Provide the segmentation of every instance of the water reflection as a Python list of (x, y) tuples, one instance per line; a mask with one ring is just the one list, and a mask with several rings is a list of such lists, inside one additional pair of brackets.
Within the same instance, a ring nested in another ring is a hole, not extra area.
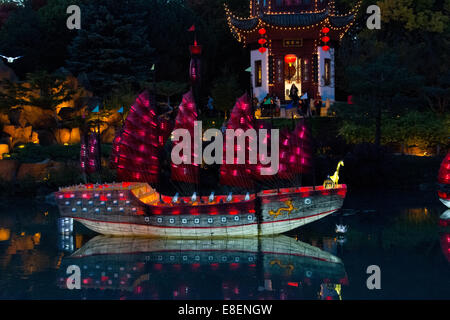
[(446, 211), (440, 216), (439, 225), (439, 226), (443, 228), (442, 231), (443, 231), (440, 235), (440, 242), (442, 251), (448, 262), (450, 263), (450, 209)]
[(68, 266), (77, 265), (81, 271), (81, 297), (88, 298), (102, 297), (126, 299), (316, 299), (341, 299), (341, 285), (348, 284), (345, 268), (341, 260), (335, 256), (318, 248), (286, 236), (257, 239), (191, 240), (162, 240), (135, 238), (116, 238), (97, 236), (70, 256), (63, 259), (59, 272), (58, 284), (61, 289), (66, 289), (67, 276), (65, 272)]
[[(425, 200), (423, 194), (387, 194), (364, 196), (349, 195), (342, 212), (289, 233), (290, 238), (282, 237), (263, 239), (260, 243), (255, 239), (208, 241), (158, 242), (154, 240), (94, 238), (96, 234), (86, 229), (76, 222), (66, 221), (58, 224), (59, 210), (39, 203), (13, 202), (0, 206), (0, 299), (237, 299), (345, 299), (449, 299), (450, 292), (449, 212), (443, 215), (444, 208), (433, 191)], [(81, 270), (88, 283), (82, 283), (82, 290), (68, 290), (64, 283), (67, 268), (70, 264), (87, 265), (87, 273)], [(374, 264), (382, 268), (383, 290), (375, 292), (366, 288), (366, 267)], [(337, 233), (336, 225), (349, 226), (345, 234)], [(345, 269), (341, 261), (334, 263), (330, 257), (339, 256), (345, 264)], [(298, 252), (310, 253), (302, 256)], [(209, 261), (211, 255), (215, 260)]]

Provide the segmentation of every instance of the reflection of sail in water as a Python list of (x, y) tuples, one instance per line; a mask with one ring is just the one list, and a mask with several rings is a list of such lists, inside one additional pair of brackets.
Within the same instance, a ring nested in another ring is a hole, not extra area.
[(450, 264), (450, 233), (443, 233), (445, 234), (441, 234), (441, 239), (440, 239), (442, 251), (444, 255)]
[(71, 256), (63, 259), (60, 273), (59, 284), (61, 288), (66, 288), (66, 268), (71, 265), (78, 265), (81, 270), (81, 285), (83, 290), (94, 294), (109, 289), (111, 296), (106, 298), (187, 299), (296, 299), (301, 298), (314, 299), (320, 296), (322, 285), (339, 289), (326, 297), (340, 298), (340, 285), (348, 283), (344, 267), (340, 259), (320, 249), (285, 236), (256, 239), (180, 240), (129, 238), (114, 238), (99, 236), (90, 241)]

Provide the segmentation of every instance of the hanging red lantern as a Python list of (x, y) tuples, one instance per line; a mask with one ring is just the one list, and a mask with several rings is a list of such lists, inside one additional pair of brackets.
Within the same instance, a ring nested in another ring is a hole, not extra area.
[(327, 36), (323, 36), (325, 37), (322, 37), (322, 41), (325, 43), (329, 42), (330, 41), (330, 37)]
[(327, 34), (331, 31), (330, 30), (328, 27), (324, 27), (323, 29), (322, 27), (322, 33)]
[(265, 45), (263, 44), (267, 43), (267, 40), (263, 38), (262, 38), (258, 40), (258, 43), (261, 45)]
[(260, 47), (262, 48), (259, 48), (259, 52), (263, 54), (264, 53), (268, 50), (264, 47)]
[(285, 56), (285, 62), (291, 66), (297, 61), (297, 56), (293, 54), (289, 54)]
[(263, 35), (267, 33), (265, 32), (267, 32), (265, 28), (260, 28), (262, 29), (258, 29), (260, 30), (258, 31), (260, 35)]
[(322, 47), (323, 51), (329, 51), (330, 47), (327, 45), (326, 45)]

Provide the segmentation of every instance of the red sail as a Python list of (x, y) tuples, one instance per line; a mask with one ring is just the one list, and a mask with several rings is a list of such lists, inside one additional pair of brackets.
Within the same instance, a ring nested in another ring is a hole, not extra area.
[(292, 157), (293, 147), (296, 143), (294, 134), (290, 132), (286, 129), (280, 130), (279, 149), (279, 164), (278, 177), (282, 179), (294, 179), (296, 171), (292, 169), (293, 162), (292, 162), (294, 158)]
[(450, 152), (448, 152), (444, 160), (441, 165), (438, 178), (438, 182), (442, 184), (450, 184)]
[[(199, 170), (199, 166), (194, 163), (195, 154), (194, 153), (195, 144), (194, 137), (194, 122), (197, 121), (197, 112), (195, 103), (193, 97), (192, 90), (183, 96), (182, 102), (179, 107), (179, 110), (176, 119), (174, 130), (181, 129), (185, 129), (189, 131), (191, 139), (191, 164), (185, 164), (175, 165), (172, 161), (172, 180), (189, 183), (198, 184)], [(174, 142), (174, 146), (182, 142), (182, 137), (179, 142)]]
[(155, 183), (158, 181), (159, 169), (159, 161), (158, 154), (160, 145), (159, 141), (159, 133), (158, 122), (154, 107), (150, 105), (149, 93), (145, 90), (136, 100), (130, 111), (121, 134), (116, 137), (113, 144), (112, 160), (113, 166), (117, 168), (118, 179), (122, 181), (129, 181)]
[(290, 167), (293, 172), (298, 174), (302, 174), (311, 172), (312, 164), (313, 158), (312, 160), (311, 138), (310, 134), (302, 120), (297, 125), (295, 129), (292, 133), (291, 144), (291, 152), (289, 161)]
[[(220, 184), (245, 188), (253, 188), (254, 184), (252, 179), (254, 175), (253, 173), (255, 169), (256, 164), (250, 164), (249, 157), (249, 153), (255, 150), (250, 150), (250, 144), (247, 138), (246, 141), (245, 148), (245, 164), (237, 164), (237, 154), (238, 148), (236, 138), (235, 140), (234, 157), (234, 164), (226, 164), (226, 153), (231, 151), (226, 149), (226, 136), (224, 142), (223, 163), (220, 170)], [(234, 130), (241, 129), (245, 132), (249, 129), (255, 129), (255, 121), (253, 116), (252, 107), (248, 97), (246, 94), (238, 99), (231, 113), (231, 115), (227, 125), (227, 129), (232, 129)]]

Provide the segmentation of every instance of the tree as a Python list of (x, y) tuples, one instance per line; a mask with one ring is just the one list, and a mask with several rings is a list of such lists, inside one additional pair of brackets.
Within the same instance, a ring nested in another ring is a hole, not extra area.
[(146, 12), (142, 11), (138, 1), (116, 0), (99, 0), (90, 2), (82, 7), (82, 28), (69, 48), (69, 54), (68, 67), (73, 73), (78, 75), (83, 73), (87, 76), (95, 94), (105, 97), (124, 86), (129, 85), (135, 88), (140, 88), (142, 83), (150, 77), (152, 61), (152, 54), (154, 50), (150, 47), (144, 22)]
[(170, 98), (175, 95), (179, 95), (185, 92), (188, 86), (186, 83), (175, 82), (169, 81), (164, 81), (156, 83), (156, 88), (157, 94), (167, 97), (167, 105), (170, 106), (171, 102), (170, 103)]
[(364, 61), (348, 66), (346, 70), (346, 74), (348, 79), (349, 88), (355, 99), (356, 105), (350, 107), (346, 105), (342, 105), (338, 108), (338, 112), (344, 119), (368, 124), (375, 123), (374, 141), (376, 146), (380, 146), (382, 135), (382, 121), (384, 113), (394, 116), (407, 112), (417, 93), (420, 81), (420, 77), (410, 73), (409, 70), (400, 64), (396, 55), (388, 52), (372, 56), (367, 56)]
[(18, 6), (16, 2), (12, 2), (4, 0), (1, 0), (0, 3), (0, 29), (8, 19), (12, 12), (18, 8)]
[(432, 86), (427, 86), (423, 87), (423, 93), (427, 101), (428, 105), (433, 112), (443, 115), (447, 114), (447, 112), (450, 102), (450, 71), (445, 74), (440, 75), (438, 79), (436, 84)]
[(68, 47), (76, 36), (77, 34), (77, 30), (69, 30), (66, 26), (67, 16), (67, 8), (71, 5), (80, 5), (87, 0), (48, 0), (46, 5), (41, 8), (37, 11), (40, 23), (42, 38), (41, 48), (43, 53), (40, 59), (42, 67), (49, 72), (56, 70), (65, 65), (65, 63), (68, 58)]
[(236, 75), (230, 75), (224, 74), (220, 78), (216, 80), (211, 91), (212, 98), (214, 99), (214, 105), (217, 110), (222, 110), (225, 114), (233, 107), (235, 103), (237, 98), (242, 95), (242, 91), (239, 86)]
[(39, 71), (39, 72), (27, 74), (26, 80), (23, 82), (14, 83), (10, 82), (5, 82), (5, 89), (0, 95), (0, 105), (8, 109), (16, 107), (26, 106), (25, 105), (38, 107), (43, 109), (52, 110), (56, 121), (58, 122), (57, 111), (57, 106), (63, 103), (71, 100), (75, 92), (74, 91), (66, 80), (64, 75), (55, 73), (50, 75), (47, 71)]

